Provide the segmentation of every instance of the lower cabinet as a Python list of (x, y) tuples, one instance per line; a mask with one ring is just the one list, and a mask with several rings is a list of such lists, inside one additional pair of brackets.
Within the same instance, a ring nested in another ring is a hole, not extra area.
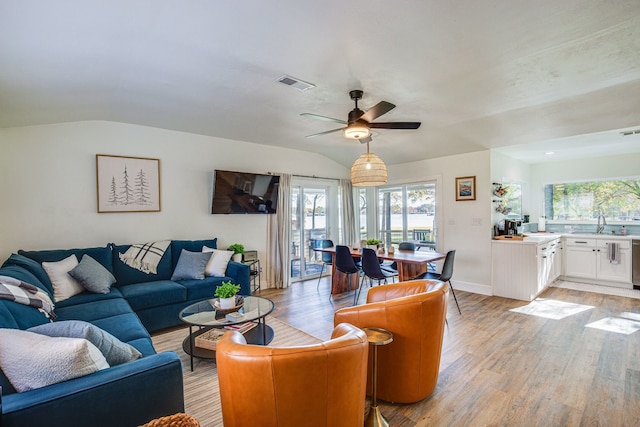
[[(566, 249), (565, 254), (565, 270), (564, 275), (568, 277), (579, 278), (612, 282), (618, 282), (627, 284), (631, 283), (631, 245), (629, 240), (613, 240), (582, 238), (566, 238), (565, 245)], [(618, 243), (618, 251), (617, 262), (613, 261), (610, 256), (611, 252), (610, 244)]]
[(518, 242), (492, 242), (492, 295), (522, 300), (531, 301), (551, 283), (562, 274), (562, 245), (559, 237), (546, 243), (537, 244)]

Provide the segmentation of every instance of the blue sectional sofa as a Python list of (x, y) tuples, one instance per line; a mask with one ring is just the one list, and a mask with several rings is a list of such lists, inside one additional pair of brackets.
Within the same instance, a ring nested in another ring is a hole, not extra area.
[[(0, 385), (2, 389), (2, 408), (1, 423), (3, 427), (32, 426), (136, 426), (158, 417), (184, 411), (182, 366), (178, 356), (175, 352), (155, 353), (149, 333), (181, 324), (177, 313), (189, 304), (212, 297), (216, 287), (222, 282), (230, 279), (241, 286), (241, 294), (250, 295), (249, 266), (229, 261), (226, 276), (174, 281), (170, 280), (183, 249), (193, 252), (200, 252), (204, 246), (216, 248), (216, 239), (194, 241), (172, 240), (157, 267), (157, 274), (147, 274), (132, 268), (121, 261), (119, 255), (127, 250), (129, 245), (108, 244), (104, 247), (62, 250), (32, 251), (19, 251), (8, 258), (0, 269), (0, 276), (12, 277), (43, 289), (53, 300), (53, 287), (41, 263), (61, 261), (74, 253), (78, 259), (87, 254), (112, 273), (116, 281), (107, 294), (83, 292), (55, 304), (55, 321), (78, 320), (89, 322), (134, 347), (142, 354), (141, 358), (74, 379), (18, 393), (0, 369)], [(33, 307), (6, 300), (0, 299), (0, 328), (25, 329), (50, 322), (44, 313)]]

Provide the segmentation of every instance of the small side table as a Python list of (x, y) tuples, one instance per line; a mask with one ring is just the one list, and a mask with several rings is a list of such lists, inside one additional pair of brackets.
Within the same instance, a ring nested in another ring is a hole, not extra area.
[(393, 334), (385, 329), (377, 328), (364, 328), (369, 343), (373, 346), (372, 365), (372, 402), (370, 406), (370, 410), (364, 424), (365, 427), (377, 427), (379, 426), (388, 427), (389, 423), (381, 413), (377, 403), (377, 346), (386, 345), (393, 341)]
[[(250, 266), (250, 278), (252, 289), (252, 293), (256, 292), (261, 290), (261, 268), (260, 261), (258, 258), (258, 254), (256, 250), (252, 250), (250, 251), (245, 251), (243, 258), (243, 264)], [(257, 286), (256, 283), (256, 278), (257, 280)]]

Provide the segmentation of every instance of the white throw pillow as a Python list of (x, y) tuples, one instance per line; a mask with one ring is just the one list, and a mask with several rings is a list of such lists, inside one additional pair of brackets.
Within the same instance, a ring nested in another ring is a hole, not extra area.
[(0, 367), (15, 389), (19, 392), (27, 391), (90, 374), (102, 369), (110, 368), (105, 358), (97, 347), (85, 339), (60, 337), (54, 338), (26, 331), (14, 329), (0, 329)]
[(211, 252), (212, 254), (205, 268), (205, 276), (224, 277), (226, 274), (227, 266), (231, 258), (234, 253), (233, 251), (229, 251), (213, 249), (203, 245), (202, 252)]
[(81, 283), (80, 283), (70, 275), (68, 273), (79, 264), (76, 256), (73, 254), (66, 259), (56, 262), (43, 262), (42, 265), (48, 276), (53, 286), (54, 294), (54, 302), (60, 302), (84, 291), (85, 290)]

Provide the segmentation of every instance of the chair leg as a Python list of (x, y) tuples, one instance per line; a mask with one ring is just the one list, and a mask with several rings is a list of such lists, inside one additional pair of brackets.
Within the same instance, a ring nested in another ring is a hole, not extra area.
[(449, 279), (449, 283), (451, 291), (454, 297), (454, 299), (456, 303), (460, 316), (461, 315), (461, 311), (456, 297), (455, 294), (454, 290), (450, 281)]
[(325, 265), (323, 264), (320, 274), (319, 279), (318, 277), (317, 290), (319, 289), (319, 285), (321, 280), (323, 271), (324, 271)]
[(359, 299), (362, 288), (363, 288), (366, 277), (366, 276), (367, 275), (363, 276), (358, 290), (357, 292), (354, 292), (354, 305), (356, 305), (358, 300)]

